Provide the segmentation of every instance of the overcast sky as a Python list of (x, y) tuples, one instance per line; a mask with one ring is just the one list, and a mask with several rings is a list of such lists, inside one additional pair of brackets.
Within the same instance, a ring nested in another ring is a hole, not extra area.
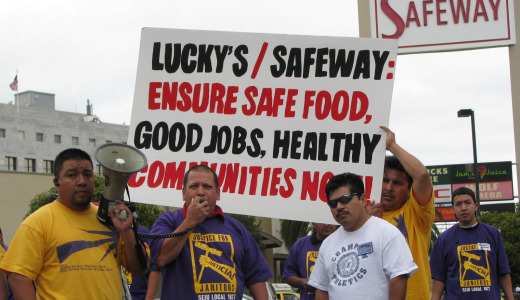
[[(20, 92), (30, 90), (55, 94), (57, 110), (85, 113), (87, 98), (93, 103), (94, 113), (104, 122), (129, 125), (135, 83), (141, 28), (152, 27), (314, 35), (358, 37), (357, 1), (351, 0), (310, 1), (304, 0), (222, 1), (147, 1), (121, 0), (105, 1), (95, 0), (57, 1), (16, 0), (3, 3), (0, 12), (0, 35), (2, 42), (0, 49), (0, 103), (7, 103), (14, 100), (14, 93), (8, 88), (18, 71)], [(478, 158), (480, 162), (503, 161), (515, 161), (508, 51), (505, 47), (490, 49), (430, 54), (400, 55), (397, 60), (394, 89), (389, 127), (396, 132), (397, 142), (428, 165), (456, 164), (473, 162), (470, 118), (457, 118), (457, 111), (462, 108), (471, 108), (475, 111)]]

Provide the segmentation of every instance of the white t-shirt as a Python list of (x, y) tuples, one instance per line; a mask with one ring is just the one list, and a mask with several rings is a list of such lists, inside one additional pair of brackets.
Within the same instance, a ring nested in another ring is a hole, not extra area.
[(403, 236), (396, 227), (386, 221), (376, 217), (370, 217), (361, 228), (354, 232), (347, 232), (341, 226), (334, 233), (325, 239), (320, 249), (319, 255), (308, 284), (329, 293), (329, 299), (344, 299), (348, 294), (348, 299), (388, 299), (389, 287), (390, 280), (404, 274), (412, 275), (418, 268), (414, 262), (408, 246)]

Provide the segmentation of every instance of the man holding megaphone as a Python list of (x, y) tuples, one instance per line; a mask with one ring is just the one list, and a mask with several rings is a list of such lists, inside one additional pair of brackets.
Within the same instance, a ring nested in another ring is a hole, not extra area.
[[(93, 164), (89, 155), (82, 150), (73, 148), (62, 151), (56, 158), (54, 165), (54, 183), (58, 191), (58, 199), (42, 207), (25, 219), (17, 230), (9, 250), (1, 264), (0, 268), (7, 274), (16, 299), (36, 299), (36, 295), (41, 299), (122, 299), (122, 283), (120, 275), (121, 264), (127, 270), (136, 275), (145, 274), (147, 270), (141, 267), (137, 256), (135, 235), (132, 230), (132, 212), (120, 201), (116, 201), (117, 205), (109, 211), (113, 226), (103, 225), (97, 218), (97, 207), (90, 204), (94, 191), (94, 177)], [(126, 219), (120, 219), (116, 215), (123, 216), (126, 211)], [(143, 251), (149, 253), (147, 246), (143, 245)], [(33, 280), (36, 290), (32, 285)]]

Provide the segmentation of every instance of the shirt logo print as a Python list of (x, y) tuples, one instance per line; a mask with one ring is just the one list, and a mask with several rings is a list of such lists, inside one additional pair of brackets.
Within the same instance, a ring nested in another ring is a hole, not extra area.
[(226, 234), (208, 234), (193, 233), (189, 237), (191, 255), (194, 280), (194, 286), (196, 294), (215, 293), (236, 293), (237, 290), (236, 267), (233, 260), (235, 254), (231, 236)]
[[(84, 250), (97, 247), (104, 244), (111, 243), (108, 248), (104, 255), (100, 258), (100, 262), (104, 260), (110, 253), (113, 249), (114, 250), (117, 246), (118, 241), (116, 231), (92, 231), (83, 229), (79, 229), (91, 234), (96, 234), (104, 236), (107, 236), (107, 238), (103, 238), (95, 241), (86, 241), (84, 240), (72, 241), (59, 246), (56, 249), (60, 264), (63, 263), (67, 258), (76, 253)], [(118, 256), (115, 252), (114, 257)]]
[(466, 245), (461, 245), (457, 247), (460, 268), (459, 271), (460, 279), (460, 287), (491, 286), (490, 268), (488, 258), (488, 251), (479, 250), (479, 244), (470, 244)]
[(396, 222), (396, 226), (403, 235), (408, 243), (409, 243), (408, 236), (408, 234), (405, 222), (404, 217), (401, 213), (399, 216), (399, 218), (393, 218)]
[(337, 266), (337, 270), (338, 274), (342, 277), (345, 278), (349, 277), (357, 272), (359, 265), (359, 259), (357, 254), (353, 252), (352, 252), (345, 255), (339, 259)]
[(307, 274), (307, 278), (309, 278), (313, 270), (315, 263), (316, 263), (319, 252), (320, 251), (309, 251), (307, 252), (306, 261), (307, 264), (306, 268)]

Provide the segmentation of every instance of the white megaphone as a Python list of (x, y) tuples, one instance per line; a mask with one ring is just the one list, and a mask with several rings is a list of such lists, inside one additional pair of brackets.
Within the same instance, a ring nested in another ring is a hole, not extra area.
[[(111, 209), (117, 205), (116, 200), (123, 200), (125, 188), (129, 180), (133, 174), (142, 170), (147, 164), (147, 160), (145, 156), (141, 151), (130, 145), (119, 143), (109, 143), (98, 147), (95, 153), (95, 158), (103, 168), (105, 181), (101, 199), (99, 205), (97, 217), (100, 222), (107, 225), (113, 225), (109, 213)], [(126, 219), (126, 214), (123, 216), (117, 216), (122, 219)]]

